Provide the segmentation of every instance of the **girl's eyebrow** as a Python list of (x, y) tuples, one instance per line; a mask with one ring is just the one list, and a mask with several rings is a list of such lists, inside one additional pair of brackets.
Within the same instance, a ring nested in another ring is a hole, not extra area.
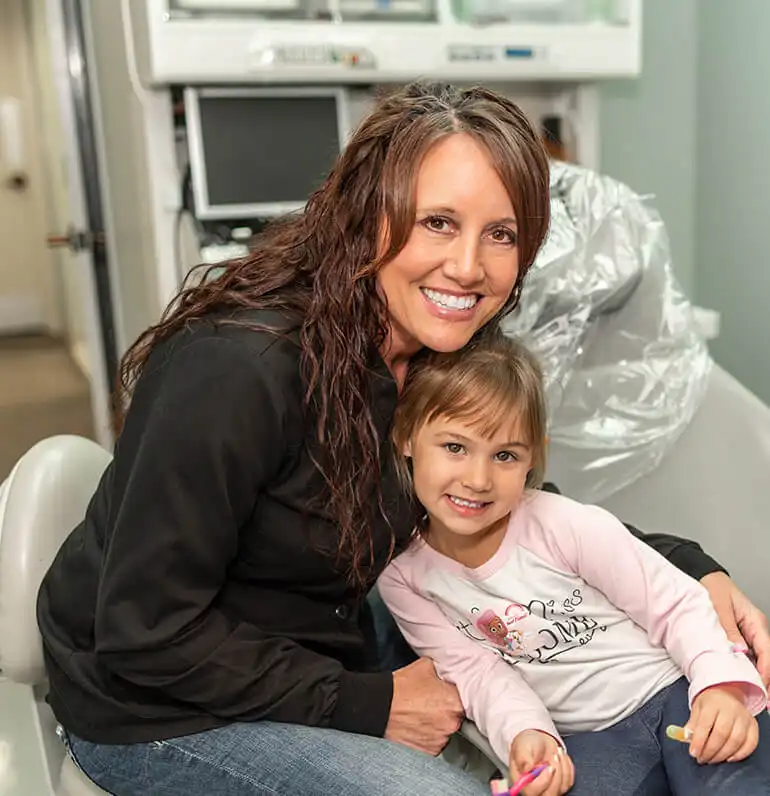
[[(464, 435), (450, 431), (442, 431), (437, 435), (440, 437), (450, 437), (465, 443), (472, 443), (475, 441), (470, 438), (464, 436)], [(530, 446), (523, 442), (516, 440), (502, 443), (500, 447), (518, 447), (528, 449)]]

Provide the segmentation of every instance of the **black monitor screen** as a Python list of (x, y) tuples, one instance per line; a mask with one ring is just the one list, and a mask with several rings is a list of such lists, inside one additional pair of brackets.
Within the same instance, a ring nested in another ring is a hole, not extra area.
[(329, 171), (340, 149), (337, 96), (208, 96), (203, 92), (199, 98), (200, 135), (209, 206), (266, 204), (282, 202), (303, 203), (321, 183)]

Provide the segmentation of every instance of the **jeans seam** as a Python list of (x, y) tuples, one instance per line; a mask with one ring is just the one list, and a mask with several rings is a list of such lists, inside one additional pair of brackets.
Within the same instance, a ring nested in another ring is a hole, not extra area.
[(168, 746), (191, 759), (195, 760), (208, 766), (212, 769), (219, 771), (224, 771), (236, 778), (248, 783), (248, 784), (264, 790), (269, 790), (270, 793), (278, 796), (278, 791), (257, 781), (238, 771), (223, 765), (216, 764), (204, 757), (180, 746), (169, 740), (159, 742), (161, 747)]
[[(663, 748), (660, 741), (659, 732), (663, 717), (664, 705), (661, 705), (659, 719), (654, 730), (646, 721), (641, 723), (653, 740), (656, 748), (660, 751), (661, 757), (661, 761), (663, 761)], [(684, 675), (681, 676), (669, 684), (663, 687), (652, 699), (662, 696), (665, 692), (669, 692), (671, 688), (681, 680)], [(668, 693), (665, 693), (665, 698), (668, 698)], [(643, 706), (642, 709), (647, 706)]]
[(645, 722), (643, 724), (644, 729), (652, 740), (655, 748), (656, 748), (660, 751), (662, 751), (660, 740), (656, 732)]

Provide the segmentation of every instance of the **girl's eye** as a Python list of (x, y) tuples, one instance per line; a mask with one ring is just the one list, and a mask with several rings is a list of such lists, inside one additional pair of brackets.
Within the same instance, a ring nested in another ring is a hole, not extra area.
[(455, 454), (459, 454), (463, 452), (463, 446), (458, 443), (449, 442), (444, 445), (445, 449), (450, 453)]
[(494, 242), (507, 245), (515, 245), (517, 241), (516, 233), (505, 227), (498, 227), (491, 231), (490, 236)]
[(507, 463), (513, 461), (517, 461), (516, 455), (509, 451), (502, 451), (495, 455), (499, 462)]

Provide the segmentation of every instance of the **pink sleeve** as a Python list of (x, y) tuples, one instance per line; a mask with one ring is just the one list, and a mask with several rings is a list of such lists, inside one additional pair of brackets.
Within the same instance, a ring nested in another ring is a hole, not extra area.
[(735, 681), (745, 687), (747, 708), (755, 715), (766, 709), (767, 695), (758, 672), (745, 655), (733, 652), (705, 588), (682, 572), (651, 548), (635, 538), (613, 515), (599, 507), (572, 503), (570, 522), (558, 522), (560, 533), (555, 541), (566, 565), (591, 585), (603, 592), (608, 599), (647, 631), (653, 643), (663, 645), (690, 681), (690, 705), (697, 694), (711, 686)]
[(406, 640), (419, 656), (432, 659), (441, 678), (457, 687), (466, 714), (487, 738), (499, 758), (507, 765), (512, 741), (519, 732), (528, 729), (542, 730), (562, 742), (548, 712), (542, 702), (517, 671), (492, 651), (471, 640), (455, 629), (439, 608), (410, 585), (408, 560), (401, 566), (402, 557), (389, 565), (378, 581), (380, 594), (393, 615)]

